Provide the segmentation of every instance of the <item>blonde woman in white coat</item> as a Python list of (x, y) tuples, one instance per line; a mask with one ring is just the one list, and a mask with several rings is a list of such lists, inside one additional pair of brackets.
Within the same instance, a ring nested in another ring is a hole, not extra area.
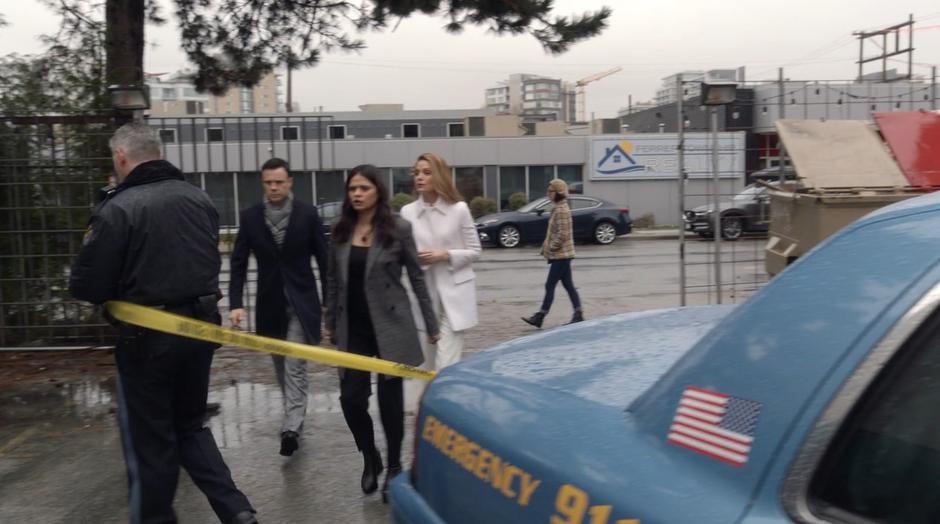
[(400, 216), (411, 223), (421, 265), (425, 272), (425, 278), (438, 319), (441, 337), (436, 346), (422, 343), (425, 354), (425, 368), (439, 370), (458, 361), (464, 348), (464, 332), (478, 323), (475, 280), (472, 264), (481, 255), (481, 246), (469, 208), (456, 189), (450, 168), (442, 158), (429, 152), (419, 156), (411, 172), (417, 199), (401, 209)]

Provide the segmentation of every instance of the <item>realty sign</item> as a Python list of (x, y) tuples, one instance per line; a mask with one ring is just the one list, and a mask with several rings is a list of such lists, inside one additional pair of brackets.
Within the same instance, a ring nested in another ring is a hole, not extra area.
[[(630, 135), (595, 137), (589, 138), (589, 176), (590, 180), (660, 179), (679, 178), (678, 134), (635, 134)], [(707, 133), (685, 133), (685, 170), (690, 178), (701, 178), (713, 176), (712, 149), (711, 135)], [(718, 134), (719, 176), (725, 178), (744, 177), (745, 141), (743, 132), (724, 132)]]

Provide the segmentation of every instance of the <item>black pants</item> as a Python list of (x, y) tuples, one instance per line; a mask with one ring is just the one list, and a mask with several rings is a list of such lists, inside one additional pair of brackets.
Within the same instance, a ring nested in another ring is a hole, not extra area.
[(252, 509), (248, 500), (236, 487), (209, 428), (204, 426), (210, 367), (215, 347), (207, 343), (144, 330), (142, 335), (121, 337), (115, 353), (118, 372), (118, 413), (127, 470), (130, 495), (130, 520), (131, 524), (177, 523), (172, 505), (181, 466), (187, 471), (194, 482), (206, 496), (219, 519), (226, 523), (239, 512)]
[[(361, 451), (369, 451), (375, 448), (374, 431), (372, 419), (368, 412), (369, 400), (371, 393), (371, 374), (364, 371), (341, 369), (340, 388), (340, 400), (343, 413), (348, 426), (353, 434), (357, 447)], [(388, 466), (400, 466), (400, 459), (404, 428), (403, 383), (401, 378), (379, 374), (377, 378), (377, 391), (380, 415), (386, 438)], [(368, 356), (377, 356), (378, 352), (374, 337), (369, 332), (366, 336), (358, 336), (351, 334), (349, 348), (351, 352)]]
[(560, 279), (571, 300), (573, 308), (577, 310), (581, 308), (581, 302), (577, 291), (573, 283), (571, 264), (571, 259), (550, 260), (550, 267), (545, 286), (545, 293), (541, 309), (542, 311), (547, 313), (550, 309), (553, 302), (555, 289)]

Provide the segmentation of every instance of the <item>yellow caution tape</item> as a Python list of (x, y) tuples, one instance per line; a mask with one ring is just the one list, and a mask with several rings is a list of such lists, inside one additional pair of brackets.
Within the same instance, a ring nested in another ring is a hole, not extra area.
[(110, 301), (105, 304), (108, 312), (115, 318), (123, 322), (162, 332), (220, 344), (239, 347), (318, 362), (328, 365), (401, 377), (430, 380), (436, 375), (434, 371), (385, 360), (317, 346), (298, 343), (250, 334), (156, 309), (121, 301)]

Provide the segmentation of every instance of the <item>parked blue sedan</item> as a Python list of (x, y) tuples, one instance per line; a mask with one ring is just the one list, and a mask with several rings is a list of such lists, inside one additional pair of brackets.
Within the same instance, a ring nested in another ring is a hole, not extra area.
[(842, 230), (785, 270), (740, 306), (695, 307), (620, 315), (553, 329), (508, 342), (442, 371), (425, 392), (416, 422), (415, 457), (410, 474), (398, 476), (391, 489), (393, 517), (397, 523), (585, 523), (589, 524), (843, 522), (940, 523), (940, 416), (940, 192), (881, 209)]
[[(544, 240), (552, 204), (547, 198), (543, 197), (529, 203), (517, 210), (486, 215), (476, 220), (477, 231), (482, 242), (492, 242), (501, 247), (510, 248), (526, 243), (539, 243)], [(598, 198), (579, 195), (570, 195), (568, 201), (572, 212), (573, 232), (575, 240), (586, 240), (606, 245), (612, 243), (617, 236), (631, 233), (632, 223), (628, 209)]]

